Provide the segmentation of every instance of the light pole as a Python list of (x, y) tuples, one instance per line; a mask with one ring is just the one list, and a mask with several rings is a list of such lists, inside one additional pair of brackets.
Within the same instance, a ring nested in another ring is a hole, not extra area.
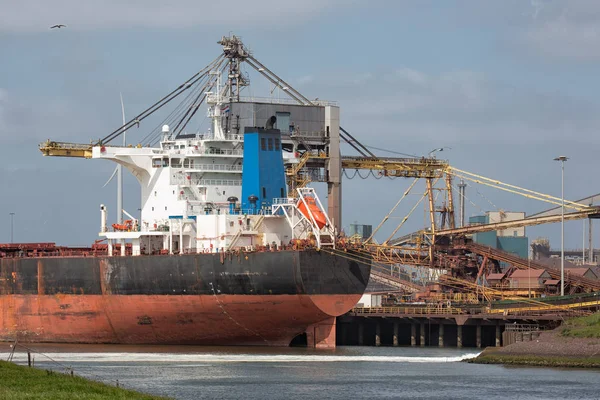
[(561, 270), (560, 268), (561, 276), (561, 296), (564, 296), (564, 164), (569, 158), (565, 156), (559, 156), (553, 160), (561, 162)]
[(14, 212), (10, 212), (12, 213), (9, 213), (11, 220), (11, 226), (10, 243), (12, 244), (14, 240), (13, 239), (13, 235), (14, 221), (14, 217), (15, 213)]
[(450, 151), (451, 147), (439, 147), (441, 148), (436, 148), (432, 150), (428, 153), (428, 157), (430, 157), (432, 153), (440, 151), (438, 152), (440, 152), (444, 150), (445, 149), (449, 149)]
[(583, 227), (582, 246), (582, 266), (585, 265), (586, 246), (585, 244), (586, 242), (586, 223), (585, 219), (581, 222), (583, 222)]

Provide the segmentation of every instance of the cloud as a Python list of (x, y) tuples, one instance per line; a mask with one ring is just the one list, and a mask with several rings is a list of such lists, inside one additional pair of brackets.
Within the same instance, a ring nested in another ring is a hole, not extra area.
[(7, 112), (6, 112), (8, 97), (8, 92), (4, 89), (0, 88), (0, 135), (7, 130)]
[(532, 48), (544, 54), (555, 57), (573, 59), (581, 61), (600, 60), (598, 49), (600, 45), (600, 2), (593, 0), (572, 0), (574, 1), (542, 2), (532, 2), (533, 11), (531, 24), (524, 34), (524, 41)]
[(339, 100), (341, 111), (342, 125), (365, 144), (414, 154), (431, 147), (430, 143), (448, 146), (462, 144), (492, 145), (499, 144), (521, 146), (525, 145), (536, 146), (542, 141), (558, 146), (567, 141), (574, 143), (600, 144), (600, 139), (596, 133), (600, 128), (600, 119), (596, 111), (600, 105), (596, 102), (558, 91), (544, 91), (495, 80), (482, 73), (466, 70), (462, 70), (434, 73), (410, 67), (401, 67), (395, 70), (359, 72), (351, 74), (319, 77), (302, 91), (309, 97), (317, 93), (322, 99)]
[(501, 1), (457, 1), (454, 7), (454, 18), (448, 20), (453, 24), (447, 28), (455, 30), (457, 25), (484, 35), (493, 35), (496, 42), (489, 43), (517, 52), (519, 57), (544, 56), (557, 60), (562, 59), (567, 61), (584, 62), (597, 61), (600, 57), (600, 0), (503, 0)]
[(32, 96), (21, 96), (0, 87), (0, 137), (3, 144), (14, 144), (46, 139), (48, 135), (52, 134), (59, 140), (65, 138), (66, 133), (75, 129), (68, 124), (79, 119), (73, 119), (73, 111), (78, 109), (74, 103), (60, 97)]
[(306, 76), (302, 76), (296, 79), (296, 81), (299, 86), (306, 85), (314, 81), (314, 79), (315, 79), (313, 75), (304, 75)]
[(155, 0), (131, 0), (126, 2), (115, 0), (96, 1), (88, 0), (56, 0), (51, 3), (41, 0), (0, 0), (3, 20), (0, 30), (23, 32), (48, 30), (50, 26), (59, 23), (67, 24), (67, 29), (87, 30), (140, 27), (169, 28), (181, 28), (222, 25), (252, 27), (279, 26), (283, 24), (287, 26), (306, 21), (329, 9), (348, 4), (343, 0), (335, 0), (326, 2), (319, 0), (287, 1), (271, 0), (256, 0), (251, 2), (243, 0), (230, 0), (225, 3), (202, 0), (182, 0), (170, 2)]

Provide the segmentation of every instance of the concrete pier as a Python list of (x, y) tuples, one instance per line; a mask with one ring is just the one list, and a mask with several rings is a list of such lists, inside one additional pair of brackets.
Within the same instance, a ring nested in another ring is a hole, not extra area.
[(499, 323), (496, 324), (495, 335), (496, 333), (495, 342), (495, 346), (497, 347), (501, 347), (501, 329)]
[(362, 322), (361, 321), (358, 325), (358, 345), (361, 346), (364, 344), (364, 327)]
[[(506, 329), (524, 321), (528, 324), (532, 316), (527, 316), (527, 320), (520, 316), (512, 316), (508, 318), (501, 314), (477, 315), (466, 314), (454, 315), (428, 315), (412, 314), (406, 315), (406, 311), (399, 307), (399, 312), (395, 314), (385, 311), (379, 315), (372, 312), (366, 313), (349, 313), (338, 318), (337, 331), (337, 345), (381, 346), (395, 346), (406, 345), (423, 347), (428, 346), (445, 347), (454, 345), (458, 348), (469, 347), (483, 348), (489, 346), (500, 346), (509, 344), (511, 341), (534, 340), (534, 335), (539, 332), (528, 335), (521, 331), (510, 332), (512, 340), (509, 340)], [(554, 327), (560, 322), (559, 315), (545, 315), (536, 319), (536, 329), (541, 330)]]
[(348, 330), (343, 328), (340, 329), (341, 337), (341, 343), (347, 343), (348, 341)]

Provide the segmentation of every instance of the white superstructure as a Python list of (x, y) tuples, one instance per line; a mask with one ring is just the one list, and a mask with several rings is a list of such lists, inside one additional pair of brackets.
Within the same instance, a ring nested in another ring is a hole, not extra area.
[[(133, 218), (121, 224), (106, 225), (106, 207), (101, 205), (102, 223), (100, 236), (108, 239), (110, 255), (114, 244), (125, 240), (132, 241), (132, 255), (163, 253), (189, 253), (218, 252), (239, 248), (251, 249), (260, 246), (282, 246), (297, 238), (314, 238), (316, 245), (334, 245), (334, 231), (330, 219), (323, 213), (322, 217), (326, 218), (326, 225), (321, 228), (310, 212), (305, 211), (311, 208), (305, 203), (304, 211), (300, 212), (297, 207), (303, 196), (314, 197), (322, 211), (322, 206), (312, 189), (302, 189), (299, 199), (275, 199), (271, 208), (255, 211), (240, 209), (243, 169), (244, 135), (224, 132), (222, 121), (230, 105), (221, 101), (218, 86), (216, 94), (208, 93), (209, 117), (212, 121), (211, 131), (203, 134), (173, 136), (168, 125), (163, 126), (160, 147), (127, 147), (93, 146), (91, 158), (111, 160), (120, 164), (135, 175), (141, 186), (141, 217), (139, 221)], [(125, 255), (125, 246), (121, 246), (121, 255)], [(329, 239), (321, 240), (326, 235)]]

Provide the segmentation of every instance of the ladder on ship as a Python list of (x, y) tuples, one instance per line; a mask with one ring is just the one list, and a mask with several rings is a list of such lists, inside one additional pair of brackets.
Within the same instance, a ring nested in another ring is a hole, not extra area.
[[(238, 241), (241, 236), (246, 232), (243, 228), (240, 228), (236, 234), (234, 236), (231, 241), (226, 250), (228, 251), (232, 249)], [(251, 230), (251, 232), (255, 232), (262, 224), (264, 220), (265, 216), (266, 215), (260, 215), (258, 219), (256, 221)]]

